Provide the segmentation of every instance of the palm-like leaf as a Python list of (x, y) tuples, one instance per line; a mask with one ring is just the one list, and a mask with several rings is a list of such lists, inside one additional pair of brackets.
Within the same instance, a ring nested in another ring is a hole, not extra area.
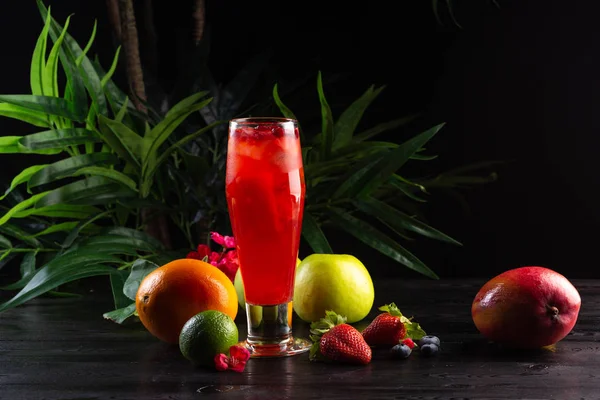
[[(306, 210), (303, 225), (303, 237), (315, 252), (333, 252), (321, 228), (323, 224), (331, 225), (355, 237), (367, 245), (411, 269), (432, 278), (437, 278), (436, 274), (407, 249), (399, 244), (398, 239), (406, 240), (408, 232), (456, 245), (461, 243), (403, 211), (410, 209), (424, 201), (422, 195), (427, 193), (426, 184), (405, 178), (398, 173), (405, 164), (411, 161), (427, 161), (436, 157), (423, 153), (424, 146), (444, 125), (440, 124), (401, 143), (396, 143), (372, 140), (378, 134), (397, 128), (412, 120), (415, 116), (403, 117), (360, 131), (362, 117), (370, 105), (384, 88), (370, 87), (335, 119), (325, 97), (320, 72), (317, 79), (317, 91), (321, 103), (322, 123), (321, 132), (305, 133), (311, 145), (303, 144), (303, 156), (307, 186)], [(275, 85), (274, 96), (277, 105), (284, 116), (293, 117), (294, 113), (282, 101)], [(398, 238), (390, 237), (384, 230), (394, 232)], [(380, 227), (367, 220), (380, 222)], [(313, 145), (319, 150), (316, 154)]]
[[(51, 15), (49, 10), (38, 0), (38, 6), (45, 23), (35, 48), (30, 75), (32, 94), (18, 95), (0, 95), (0, 115), (17, 119), (46, 129), (37, 133), (24, 136), (9, 136), (0, 138), (0, 153), (42, 154), (64, 156), (57, 161), (27, 167), (15, 177), (1, 197), (0, 234), (0, 262), (22, 256), (21, 278), (4, 289), (20, 290), (11, 300), (0, 305), (0, 311), (16, 306), (74, 280), (101, 274), (111, 275), (111, 284), (118, 286), (120, 273), (117, 268), (130, 268), (133, 260), (141, 256), (158, 258), (164, 247), (144, 233), (138, 210), (142, 207), (153, 207), (164, 202), (166, 186), (155, 175), (165, 176), (171, 158), (176, 157), (184, 145), (215, 126), (209, 126), (175, 140), (171, 138), (188, 116), (206, 107), (212, 99), (205, 99), (207, 92), (195, 94), (174, 105), (164, 116), (146, 118), (135, 111), (127, 97), (111, 80), (117, 64), (118, 50), (108, 72), (87, 56), (95, 38), (96, 26), (83, 50), (67, 31), (69, 20), (62, 27)], [(110, 220), (116, 225), (129, 221), (128, 226), (102, 231), (101, 227)], [(191, 220), (180, 207), (174, 206), (177, 221)], [(59, 65), (66, 77), (66, 85), (61, 93), (58, 83)], [(28, 229), (29, 220), (35, 221), (35, 230)], [(18, 190), (26, 186), (29, 196)], [(112, 289), (116, 296), (123, 290)]]

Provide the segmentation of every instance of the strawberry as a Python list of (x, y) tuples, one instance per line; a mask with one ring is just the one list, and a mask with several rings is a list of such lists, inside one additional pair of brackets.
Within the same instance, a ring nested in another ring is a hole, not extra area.
[(318, 360), (335, 361), (356, 364), (367, 364), (371, 361), (372, 353), (371, 349), (357, 329), (346, 323), (346, 318), (337, 314), (332, 311), (326, 311), (326, 316), (320, 320), (311, 324), (311, 338), (314, 342), (310, 351), (310, 357), (311, 361)]
[(378, 308), (384, 312), (380, 314), (362, 331), (362, 335), (367, 343), (372, 346), (393, 346), (399, 343), (403, 338), (408, 337), (412, 339), (420, 339), (425, 333), (417, 323), (413, 323), (409, 318), (404, 317), (396, 305), (393, 303)]
[(404, 338), (401, 343), (402, 343), (406, 345), (412, 350), (416, 345), (412, 339), (410, 338)]

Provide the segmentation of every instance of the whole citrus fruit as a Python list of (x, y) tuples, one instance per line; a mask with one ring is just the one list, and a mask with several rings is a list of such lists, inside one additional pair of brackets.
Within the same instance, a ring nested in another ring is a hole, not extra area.
[(312, 254), (304, 259), (297, 268), (293, 301), (294, 309), (299, 317), (306, 322), (316, 321), (325, 316), (325, 311), (330, 310), (347, 317), (347, 322), (352, 323), (362, 320), (371, 310), (374, 300), (374, 287), (369, 273), (363, 264), (355, 256), (340, 254)]
[(230, 347), (238, 343), (238, 330), (232, 318), (226, 314), (215, 310), (208, 310), (197, 314), (190, 318), (184, 325), (179, 336), (179, 346), (183, 356), (198, 365), (212, 365), (215, 355), (222, 353), (228, 353)]
[(221, 270), (210, 264), (199, 260), (186, 258), (172, 261), (156, 269), (146, 276), (141, 282), (136, 295), (136, 310), (142, 323), (151, 334), (168, 343), (178, 343), (180, 332), (185, 323), (193, 316), (205, 310), (219, 310), (235, 320), (238, 308), (236, 292), (232, 282)]

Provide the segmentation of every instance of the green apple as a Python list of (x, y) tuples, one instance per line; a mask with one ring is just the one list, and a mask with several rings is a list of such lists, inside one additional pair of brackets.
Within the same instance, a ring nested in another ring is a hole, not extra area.
[[(241, 270), (239, 267), (238, 269), (235, 276), (234, 283), (234, 287), (235, 287), (238, 299), (238, 303), (245, 311), (245, 300), (244, 287), (241, 274)], [(297, 260), (296, 267), (298, 267), (301, 262), (301, 261), (298, 257)], [(297, 269), (296, 272), (297, 274)]]
[(307, 322), (314, 322), (325, 316), (325, 311), (330, 310), (334, 311), (338, 314), (346, 317), (348, 323), (358, 322), (366, 317), (372, 308), (374, 300), (374, 289), (371, 277), (365, 266), (355, 256), (342, 254), (312, 254), (305, 258), (297, 268), (293, 302), (295, 312), (301, 319)]

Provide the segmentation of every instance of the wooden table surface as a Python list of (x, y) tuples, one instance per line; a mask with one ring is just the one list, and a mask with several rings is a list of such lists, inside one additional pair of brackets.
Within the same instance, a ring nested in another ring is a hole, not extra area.
[[(178, 348), (160, 342), (145, 331), (138, 322), (122, 326), (103, 319), (101, 313), (110, 309), (110, 301), (98, 301), (89, 296), (82, 299), (39, 299), (0, 315), (0, 400), (36, 399), (147, 399), (412, 399), (599, 399), (600, 392), (600, 281), (573, 281), (582, 296), (582, 308), (578, 322), (571, 334), (557, 345), (555, 351), (506, 352), (482, 339), (473, 324), (470, 315), (471, 300), (484, 281), (397, 281), (375, 282), (376, 292), (375, 306), (395, 301), (405, 314), (412, 315), (428, 332), (442, 338), (443, 352), (434, 358), (424, 358), (415, 353), (405, 360), (390, 360), (385, 352), (375, 352), (372, 362), (366, 366), (334, 365), (310, 362), (306, 353), (292, 358), (250, 360), (243, 373), (213, 371), (194, 368), (179, 352)], [(295, 332), (307, 335), (307, 325), (295, 320)], [(237, 317), (240, 333), (246, 332), (241, 318)], [(364, 322), (376, 315), (375, 310)]]

